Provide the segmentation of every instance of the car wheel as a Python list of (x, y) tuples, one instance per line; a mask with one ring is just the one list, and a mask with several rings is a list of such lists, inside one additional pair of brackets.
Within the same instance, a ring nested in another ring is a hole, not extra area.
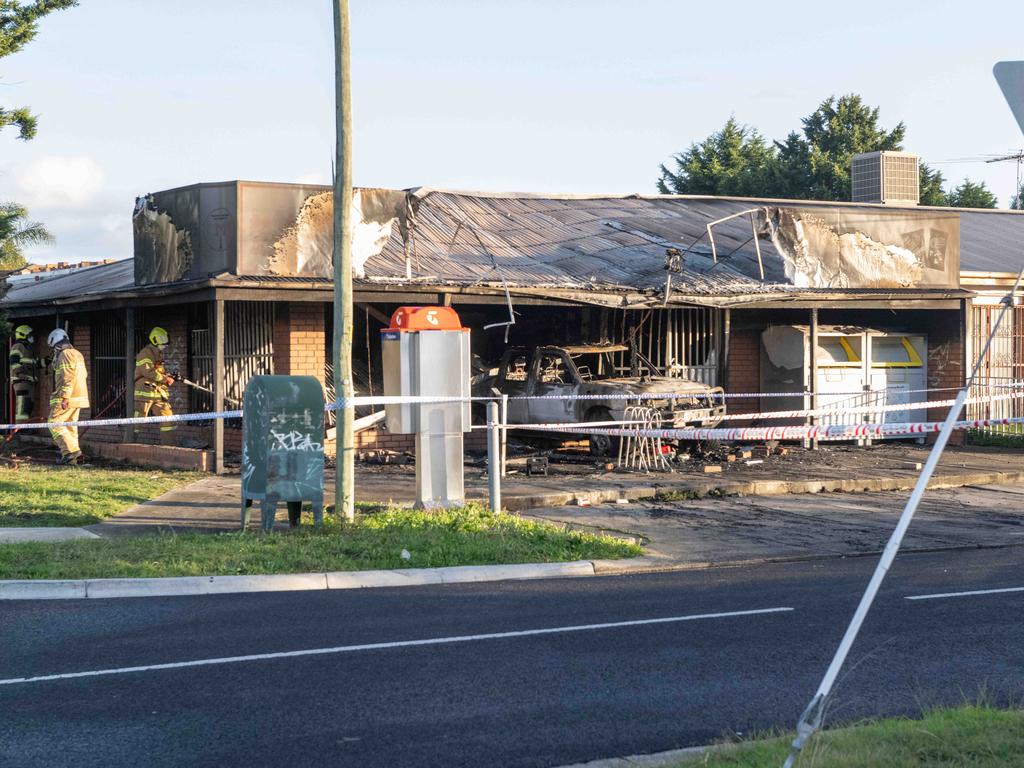
[[(588, 434), (590, 454), (597, 457), (610, 457), (618, 454), (619, 438), (614, 436), (602, 434)], [(587, 412), (585, 420), (589, 422), (613, 421), (609, 408), (597, 407)]]

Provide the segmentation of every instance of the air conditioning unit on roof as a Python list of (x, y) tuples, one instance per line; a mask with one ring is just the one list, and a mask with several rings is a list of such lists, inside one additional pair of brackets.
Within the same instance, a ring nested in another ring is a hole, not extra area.
[(917, 205), (919, 201), (919, 156), (910, 153), (891, 151), (877, 151), (858, 154), (853, 157), (851, 170), (852, 202), (877, 203), (893, 205)]

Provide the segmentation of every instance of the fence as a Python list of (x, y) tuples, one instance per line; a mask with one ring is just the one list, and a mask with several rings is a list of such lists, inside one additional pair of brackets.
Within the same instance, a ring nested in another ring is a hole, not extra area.
[[(993, 338), (989, 353), (983, 361), (971, 393), (972, 398), (986, 398), (1005, 393), (1014, 383), (1024, 379), (1024, 306), (1017, 306), (1005, 319)], [(971, 403), (967, 408), (967, 419), (1004, 419), (1024, 416), (1024, 404), (1018, 399)], [(996, 306), (983, 305), (972, 307), (971, 342), (970, 349), (980, 350), (991, 332), (1000, 308)], [(982, 435), (993, 436), (1020, 436), (1024, 441), (1024, 431), (1019, 424), (1004, 424), (981, 427), (976, 431)]]
[[(637, 351), (658, 368), (658, 372), (645, 372), (690, 379), (712, 386), (719, 385), (719, 356), (723, 344), (724, 326), (722, 310), (706, 307), (690, 307), (659, 310), (623, 311), (613, 316), (612, 342), (627, 344), (631, 341)], [(628, 373), (630, 361), (628, 352), (619, 352), (615, 361), (616, 368)]]

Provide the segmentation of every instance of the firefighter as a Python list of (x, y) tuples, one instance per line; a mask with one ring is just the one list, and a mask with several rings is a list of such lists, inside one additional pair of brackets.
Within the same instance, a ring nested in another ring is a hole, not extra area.
[[(81, 409), (89, 407), (86, 366), (82, 354), (72, 346), (67, 333), (58, 327), (48, 335), (47, 344), (53, 349), (52, 372), (53, 378), (50, 401), (49, 422), (73, 422), (78, 420)], [(58, 465), (76, 465), (82, 456), (78, 441), (78, 430), (76, 426), (59, 426), (50, 428), (51, 435), (61, 454)]]
[(39, 361), (35, 358), (33, 348), (34, 344), (33, 329), (27, 325), (19, 325), (14, 332), (15, 340), (10, 349), (9, 356), (10, 379), (15, 397), (15, 422), (20, 423), (30, 421), (34, 407), (34, 396), (40, 370)]
[[(150, 343), (137, 353), (134, 379), (135, 413), (136, 417), (173, 415), (169, 399), (169, 388), (174, 382), (174, 378), (168, 374), (165, 368), (165, 351), (169, 343), (168, 331), (160, 327), (154, 327), (149, 334)], [(176, 425), (172, 422), (159, 423), (161, 442), (170, 443)]]

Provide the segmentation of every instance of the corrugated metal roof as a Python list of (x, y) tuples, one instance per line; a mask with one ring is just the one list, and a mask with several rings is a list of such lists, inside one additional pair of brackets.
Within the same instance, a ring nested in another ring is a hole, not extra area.
[[(758, 238), (766, 276), (761, 282), (749, 219), (743, 216), (714, 226), (718, 264), (713, 262), (706, 234), (707, 223), (753, 208), (794, 208), (838, 211), (861, 214), (877, 208), (880, 216), (892, 216), (899, 208), (875, 205), (692, 196), (576, 196), (470, 193), (420, 188), (415, 193), (419, 199), (413, 238), (407, 250), (396, 227), (382, 252), (365, 264), (368, 279), (389, 282), (404, 281), (407, 252), (412, 262), (414, 276), (455, 285), (506, 285), (513, 287), (607, 290), (657, 290), (665, 286), (665, 249), (672, 246), (686, 252), (683, 273), (672, 278), (674, 291), (694, 295), (760, 294), (794, 290), (786, 276), (783, 259), (770, 240)], [(961, 270), (1016, 271), (1024, 261), (1019, 243), (1024, 242), (1024, 214), (927, 207), (905, 209), (921, 215), (957, 213), (961, 220)]]
[[(787, 288), (781, 259), (767, 241), (761, 243), (766, 272), (764, 283), (760, 280), (749, 220), (743, 217), (715, 226), (716, 247), (721, 258), (714, 264), (706, 238), (694, 245), (705, 233), (706, 222), (751, 208), (745, 202), (660, 200), (636, 197), (576, 198), (477, 195), (440, 191), (421, 191), (409, 253), (415, 276), (453, 285), (507, 285), (511, 288), (543, 288), (605, 290), (660, 290), (665, 285), (665, 250), (671, 246), (686, 251), (683, 272), (673, 278), (674, 289), (693, 295), (769, 293)], [(368, 280), (401, 281), (406, 275), (406, 248), (396, 227), (382, 252), (365, 263)]]
[(961, 233), (961, 270), (1016, 273), (1024, 266), (1024, 211), (985, 212), (973, 211), (960, 211)]
[(120, 261), (56, 274), (43, 273), (9, 278), (10, 287), (3, 303), (8, 304), (42, 303), (70, 297), (78, 297), (113, 292), (134, 287), (134, 266), (132, 258)]

